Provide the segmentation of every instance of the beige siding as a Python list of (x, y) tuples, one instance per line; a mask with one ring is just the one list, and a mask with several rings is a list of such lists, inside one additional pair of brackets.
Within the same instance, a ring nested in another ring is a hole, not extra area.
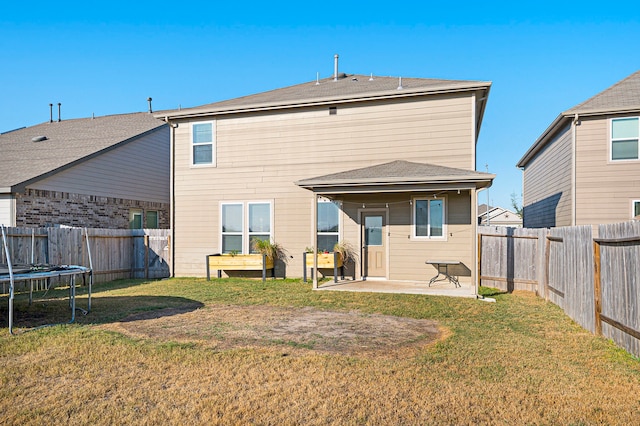
[(114, 149), (54, 175), (31, 184), (28, 188), (55, 191), (155, 202), (169, 203), (169, 191), (170, 151), (168, 126), (164, 126), (158, 130), (139, 139)]
[(9, 194), (0, 194), (0, 224), (7, 226), (15, 226), (14, 215), (14, 202), (13, 197)]
[(570, 226), (572, 219), (571, 215), (572, 193), (571, 179), (572, 167), (572, 133), (571, 126), (565, 126), (553, 139), (547, 146), (532, 159), (526, 167), (523, 176), (524, 192), (523, 196), (524, 216), (524, 227), (534, 228), (541, 227)]
[(622, 222), (632, 219), (632, 200), (640, 200), (640, 161), (610, 161), (609, 140), (609, 117), (603, 118), (589, 118), (581, 119), (581, 123), (577, 128), (576, 179), (576, 219), (577, 225), (589, 225)]
[[(205, 255), (219, 251), (220, 200), (274, 200), (274, 239), (285, 246), (294, 257), (286, 271), (289, 276), (302, 276), (302, 251), (312, 244), (312, 213), (313, 193), (295, 186), (294, 181), (401, 159), (473, 170), (474, 164), (473, 152), (472, 101), (470, 96), (452, 95), (392, 104), (379, 102), (358, 105), (338, 106), (336, 115), (329, 115), (328, 107), (298, 109), (287, 112), (255, 114), (232, 117), (222, 117), (217, 120), (217, 167), (190, 167), (190, 122), (183, 121), (175, 131), (175, 224), (176, 276), (202, 276), (205, 272)], [(438, 253), (454, 256), (472, 257), (473, 243), (465, 234), (470, 232), (469, 193), (461, 201), (456, 197), (450, 202), (449, 215), (463, 215), (465, 223), (452, 225), (449, 231), (455, 233), (447, 242), (434, 244), (405, 241), (409, 228), (405, 218), (410, 217), (410, 207), (390, 207), (390, 221), (406, 221), (396, 228), (404, 238), (391, 236), (391, 243), (398, 245), (398, 253), (411, 253), (416, 259), (406, 260), (393, 249), (391, 278), (426, 279), (427, 267), (424, 263), (430, 247), (437, 247)], [(359, 240), (358, 213), (345, 203), (343, 237), (354, 243)], [(378, 196), (377, 202), (387, 201), (387, 197)]]

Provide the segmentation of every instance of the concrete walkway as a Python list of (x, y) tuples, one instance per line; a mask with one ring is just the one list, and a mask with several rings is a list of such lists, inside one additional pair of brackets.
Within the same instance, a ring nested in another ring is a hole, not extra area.
[(456, 288), (453, 284), (442, 282), (433, 283), (430, 288), (428, 282), (406, 281), (398, 281), (376, 280), (370, 279), (368, 280), (339, 280), (337, 284), (332, 281), (320, 283), (318, 290), (325, 291), (340, 291), (363, 292), (384, 293), (415, 294), (475, 298), (475, 287), (468, 284), (461, 283), (461, 287)]

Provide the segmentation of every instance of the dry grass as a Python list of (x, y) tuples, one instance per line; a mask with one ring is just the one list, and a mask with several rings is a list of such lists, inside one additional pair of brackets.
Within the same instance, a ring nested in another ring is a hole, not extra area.
[[(499, 295), (495, 304), (453, 298), (311, 291), (309, 286), (293, 280), (266, 282), (229, 280), (218, 283), (184, 279), (143, 283), (118, 282), (102, 286), (95, 295), (93, 312), (73, 325), (53, 327), (8, 337), (6, 326), (6, 299), (1, 300), (5, 323), (0, 340), (0, 409), (3, 424), (488, 424), (637, 424), (640, 414), (640, 362), (603, 339), (592, 336), (570, 321), (558, 308), (526, 293)], [(18, 326), (24, 327), (41, 321), (34, 314), (42, 311), (65, 318), (64, 301), (51, 301), (28, 308), (21, 299)]]

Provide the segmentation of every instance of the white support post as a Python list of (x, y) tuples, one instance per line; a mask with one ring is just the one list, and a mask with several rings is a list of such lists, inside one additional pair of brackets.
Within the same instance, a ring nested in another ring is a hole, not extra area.
[(318, 195), (314, 193), (313, 212), (313, 237), (314, 243), (313, 245), (314, 249), (313, 254), (313, 259), (312, 280), (313, 284), (312, 288), (317, 290), (318, 286), (318, 270), (317, 265), (318, 255), (318, 249), (317, 245), (318, 241), (318, 234), (317, 230), (318, 220), (317, 212), (318, 206)]

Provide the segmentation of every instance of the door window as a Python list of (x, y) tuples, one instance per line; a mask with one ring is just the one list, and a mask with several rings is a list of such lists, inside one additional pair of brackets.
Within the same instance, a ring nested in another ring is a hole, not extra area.
[(365, 216), (365, 245), (370, 246), (382, 246), (382, 228), (383, 220), (382, 216)]

